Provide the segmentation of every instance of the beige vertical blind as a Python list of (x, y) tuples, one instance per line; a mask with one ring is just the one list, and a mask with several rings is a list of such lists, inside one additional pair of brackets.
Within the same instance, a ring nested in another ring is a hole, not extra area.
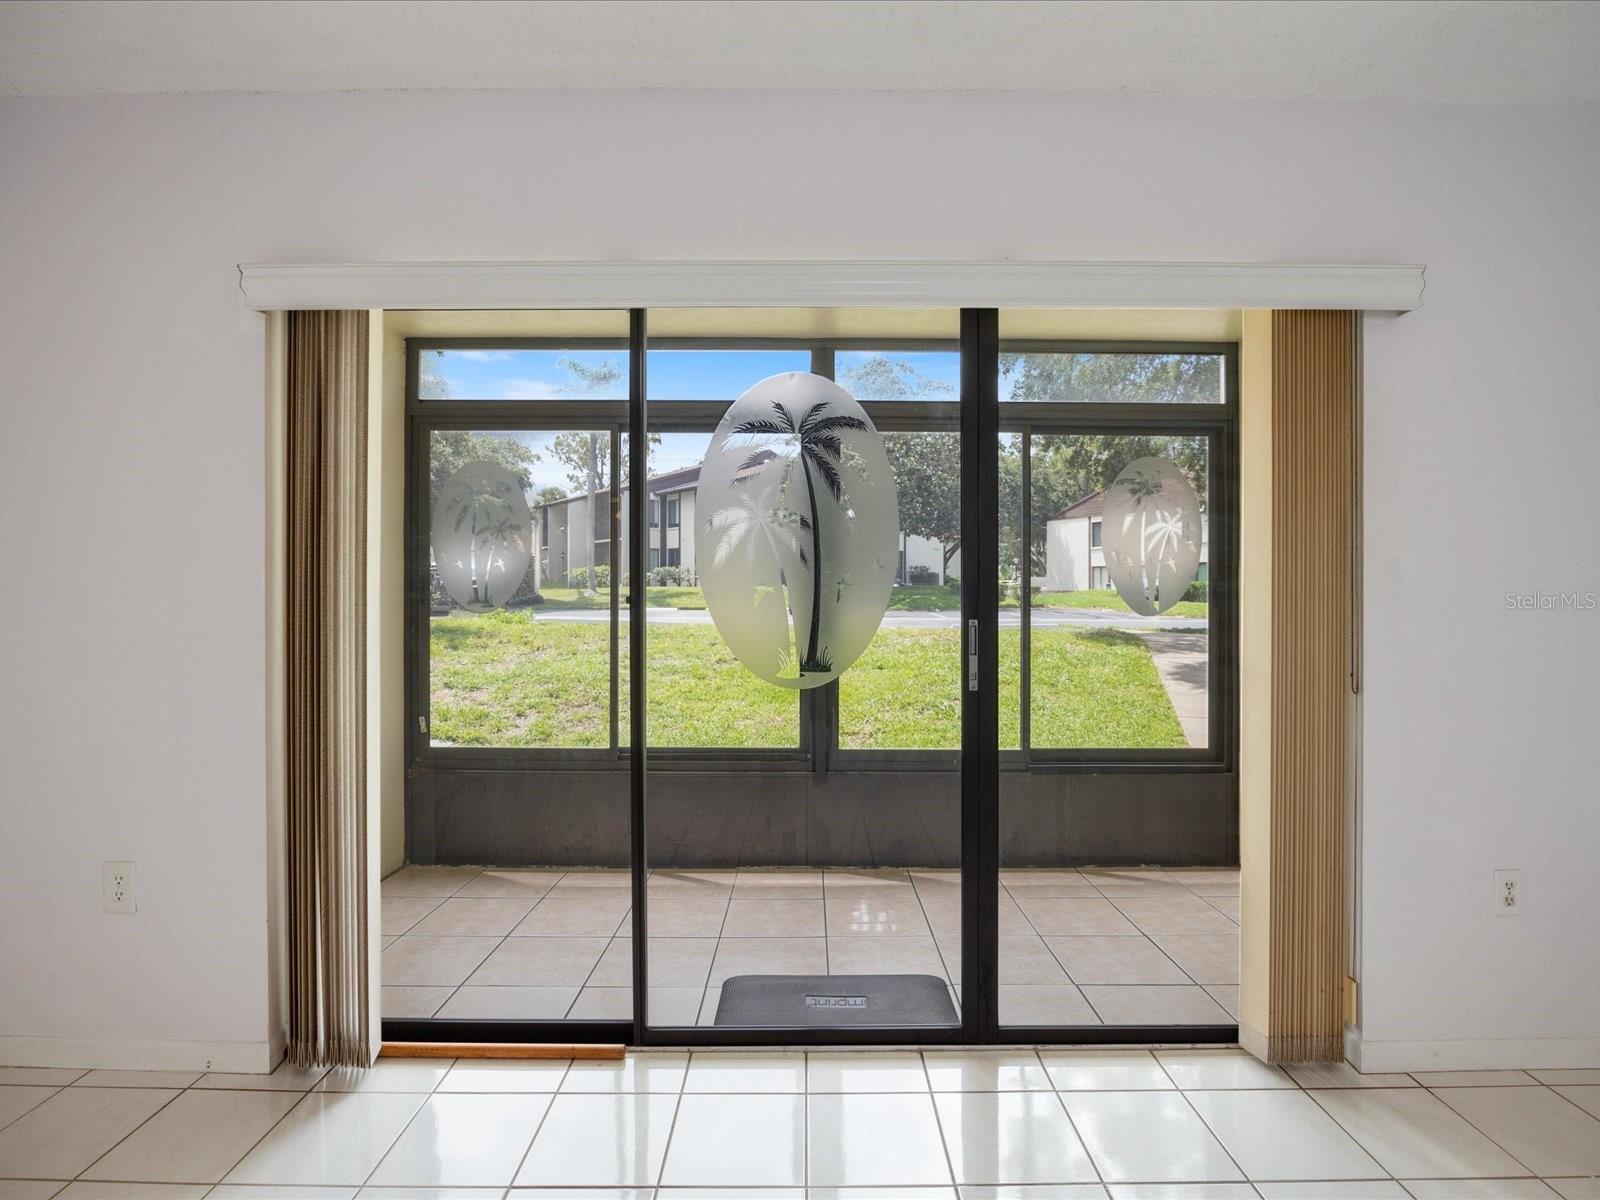
[(286, 534), (286, 809), (289, 955), (288, 1054), (294, 1064), (369, 1066), (371, 1055), (368, 1002), (365, 779), (366, 669), (367, 313), (356, 311), (291, 312), (288, 316)]
[(1352, 683), (1351, 574), (1356, 314), (1342, 311), (1276, 311), (1272, 317), (1272, 565), (1269, 1005), (1268, 1056), (1272, 1061), (1338, 1060), (1343, 1058), (1344, 903), (1347, 763), (1347, 690)]

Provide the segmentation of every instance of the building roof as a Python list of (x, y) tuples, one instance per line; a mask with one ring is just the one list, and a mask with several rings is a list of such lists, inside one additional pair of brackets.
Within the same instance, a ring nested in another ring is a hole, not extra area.
[[(704, 463), (694, 465), (652, 475), (647, 478), (647, 490), (650, 495), (654, 495), (695, 489)], [(559, 499), (533, 504), (534, 508), (563, 504), (587, 496), (585, 492), (577, 491)], [(762, 463), (775, 456), (774, 452), (766, 450), (760, 452)], [(609, 487), (596, 490), (595, 497), (609, 496)], [(628, 491), (624, 485), (623, 494)]]
[(1105, 499), (1105, 491), (1096, 491), (1089, 494), (1055, 514), (1050, 520), (1097, 517), (1103, 514)]

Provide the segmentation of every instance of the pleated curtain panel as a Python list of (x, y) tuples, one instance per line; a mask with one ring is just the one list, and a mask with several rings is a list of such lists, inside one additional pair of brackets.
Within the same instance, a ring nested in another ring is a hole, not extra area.
[(300, 311), (287, 314), (286, 599), (286, 816), (289, 942), (288, 1057), (294, 1065), (370, 1066), (366, 876), (366, 549), (368, 317), (361, 311)]

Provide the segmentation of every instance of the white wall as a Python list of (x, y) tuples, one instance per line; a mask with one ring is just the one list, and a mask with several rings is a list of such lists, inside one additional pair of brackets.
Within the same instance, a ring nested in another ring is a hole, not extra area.
[(1046, 590), (1057, 591), (1086, 589), (1090, 586), (1090, 573), (1089, 518), (1079, 517), (1047, 521), (1046, 531)]
[[(241, 310), (234, 264), (244, 261), (596, 258), (1021, 258), (1426, 262), (1426, 307), (1403, 319), (1368, 322), (1367, 657), (1363, 763), (1363, 1052), (1393, 1063), (1429, 1055), (1429, 1042), (1462, 1041), (1444, 1059), (1600, 1052), (1597, 747), (1600, 614), (1510, 611), (1505, 580), (1550, 591), (1600, 588), (1594, 448), (1600, 441), (1593, 349), (1599, 278), (1600, 109), (969, 96), (657, 94), (376, 95), (0, 100), (0, 496), (8, 619), (1, 626), (0, 1031), (0, 1055), (151, 1064), (171, 1040), (263, 1054), (267, 1031), (263, 321)], [(138, 860), (141, 910), (134, 918), (100, 913), (98, 866), (106, 857)], [(1524, 870), (1527, 912), (1516, 920), (1490, 917), (1490, 870)]]

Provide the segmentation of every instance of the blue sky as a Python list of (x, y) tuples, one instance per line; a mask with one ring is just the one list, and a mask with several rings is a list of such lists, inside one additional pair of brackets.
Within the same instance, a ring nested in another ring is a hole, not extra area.
[[(627, 354), (620, 350), (467, 350), (430, 354), (428, 363), (449, 383), (451, 396), (458, 399), (627, 398)], [(755, 382), (777, 373), (810, 370), (810, 353), (802, 350), (650, 350), (647, 375), (650, 399), (659, 401), (683, 399), (734, 400)], [(845, 382), (851, 370), (874, 356), (908, 363), (927, 378), (948, 386), (943, 398), (953, 398), (959, 385), (959, 356), (954, 352), (889, 353), (841, 351), (837, 361), (837, 374)], [(568, 359), (591, 371), (607, 364), (615, 370), (616, 382), (596, 392), (585, 392), (580, 375), (564, 365)]]
[[(440, 355), (429, 352), (424, 365), (446, 379), (452, 399), (504, 399), (589, 398), (625, 400), (627, 393), (627, 353), (621, 350), (450, 350)], [(810, 370), (810, 353), (804, 350), (650, 350), (647, 375), (650, 399), (660, 401), (687, 399), (732, 401), (755, 383), (776, 373)], [(880, 356), (911, 365), (920, 376), (941, 385), (926, 398), (955, 399), (959, 388), (959, 355), (954, 352), (890, 353)], [(699, 464), (710, 441), (710, 433), (664, 434), (650, 454), (651, 474)], [(548, 486), (573, 491), (566, 468), (552, 453), (553, 432), (509, 432), (539, 456), (531, 468), (534, 494)], [(610, 365), (617, 379), (597, 391), (585, 391), (580, 373), (568, 368), (567, 359), (590, 371)], [(848, 385), (850, 373), (879, 352), (840, 352), (836, 362), (837, 375)]]

